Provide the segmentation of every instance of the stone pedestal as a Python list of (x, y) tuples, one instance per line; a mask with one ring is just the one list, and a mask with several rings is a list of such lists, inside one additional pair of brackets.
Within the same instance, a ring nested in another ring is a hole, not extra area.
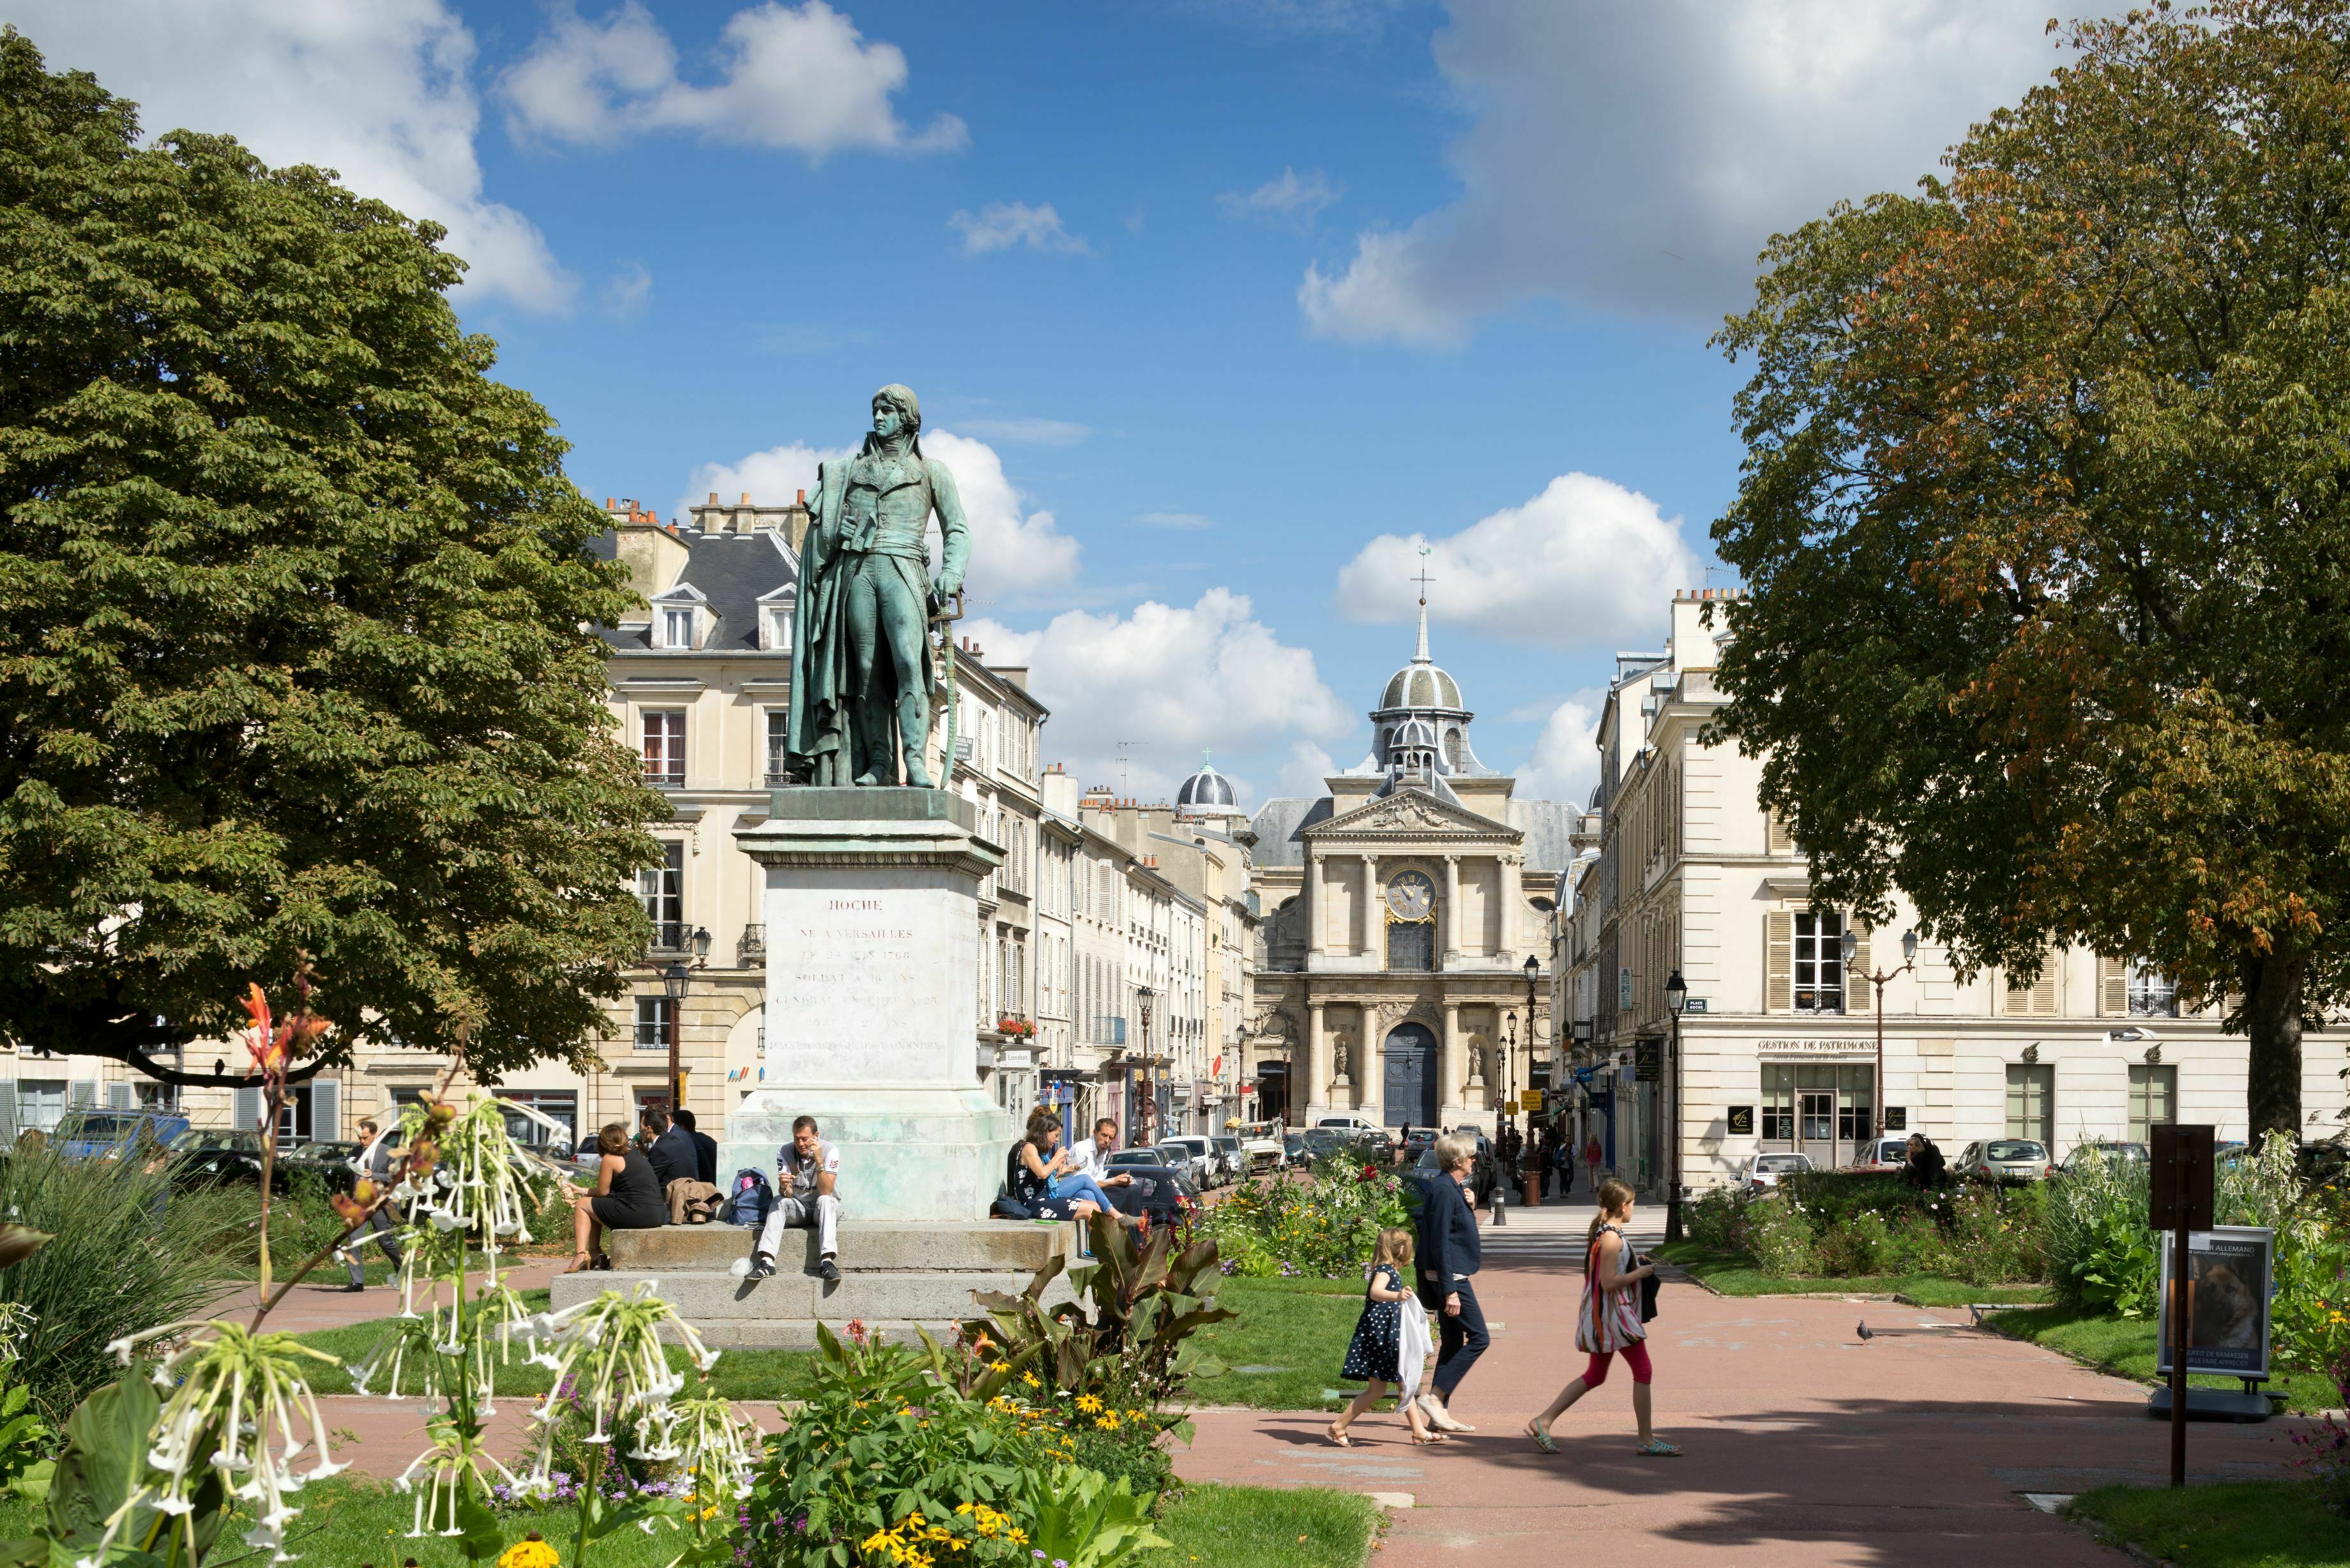
[(767, 965), (764, 1070), (759, 1087), (730, 1113), (721, 1156), (722, 1182), (745, 1167), (773, 1173), (795, 1116), (811, 1115), (840, 1159), (839, 1190), (847, 1218), (862, 1221), (980, 1220), (1002, 1183), (1005, 1157), (1020, 1128), (980, 1087), (977, 1058), (978, 881), (1002, 862), (1002, 850), (978, 836), (972, 803), (944, 791), (902, 788), (795, 788), (775, 791), (769, 820), (735, 835), (743, 851), (764, 867), (764, 914)]

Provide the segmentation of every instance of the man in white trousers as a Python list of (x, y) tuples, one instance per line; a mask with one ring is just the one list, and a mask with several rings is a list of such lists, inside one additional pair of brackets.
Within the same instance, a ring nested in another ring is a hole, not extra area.
[(805, 1114), (793, 1123), (793, 1143), (779, 1152), (777, 1199), (764, 1226), (750, 1272), (752, 1278), (771, 1278), (776, 1272), (776, 1257), (786, 1228), (814, 1228), (817, 1232), (820, 1257), (817, 1272), (827, 1282), (837, 1282), (842, 1276), (837, 1264), (837, 1228), (842, 1207), (837, 1190), (839, 1159), (836, 1151), (821, 1140), (816, 1121)]

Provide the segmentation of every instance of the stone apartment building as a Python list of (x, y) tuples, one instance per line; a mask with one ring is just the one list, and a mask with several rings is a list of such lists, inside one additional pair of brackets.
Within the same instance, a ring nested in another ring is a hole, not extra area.
[[(1712, 680), (1723, 624), (1704, 622), (1729, 590), (1677, 594), (1664, 650), (1622, 657), (1597, 731), (1602, 780), (1577, 840), (1586, 851), (1561, 888), (1574, 906), (1558, 928), (1555, 961), (1575, 970), (1567, 989), (1575, 1060), (1615, 1168), (1657, 1189), (1669, 1179), (1678, 1127), (1680, 1179), (1693, 1190), (1729, 1179), (1756, 1152), (1802, 1151), (1821, 1166), (1846, 1164), (1877, 1129), (1923, 1132), (1952, 1156), (1974, 1140), (2013, 1137), (2046, 1143), (2056, 1159), (2085, 1139), (2146, 1140), (2150, 1125), (2169, 1119), (2213, 1124), (2222, 1140), (2245, 1137), (2245, 1039), (2220, 1031), (2220, 1010), (2183, 1011), (2164, 976), (2082, 950), (2055, 947), (2036, 980), (2018, 985), (1995, 970), (1961, 981), (1942, 947), (1920, 940), (1914, 968), (1882, 987), (1883, 1096), (1877, 1095), (1877, 989), (1863, 977), (1901, 970), (1909, 909), (1870, 929), (1838, 909), (1813, 908), (1804, 855), (1757, 801), (1762, 763), (1700, 739), (1724, 698)], [(2314, 1136), (2339, 1127), (2345, 1098), (2338, 1054), (2314, 1048), (2305, 1054), (2302, 1101)], [(1688, 988), (1679, 1034), (1681, 1104), (1674, 1105), (1673, 1035), (1665, 989), (1676, 971)], [(1857, 950), (1847, 965), (1842, 940), (1852, 924)]]

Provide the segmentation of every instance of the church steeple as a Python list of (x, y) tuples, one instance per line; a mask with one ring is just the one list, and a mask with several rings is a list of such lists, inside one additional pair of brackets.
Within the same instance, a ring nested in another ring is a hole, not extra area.
[(1422, 665), (1432, 664), (1428, 630), (1428, 608), (1427, 587), (1430, 578), (1426, 566), (1426, 558), (1430, 553), (1429, 547), (1423, 545), (1419, 551), (1422, 557), (1422, 570), (1416, 580), (1419, 585), (1418, 637), (1413, 663)]

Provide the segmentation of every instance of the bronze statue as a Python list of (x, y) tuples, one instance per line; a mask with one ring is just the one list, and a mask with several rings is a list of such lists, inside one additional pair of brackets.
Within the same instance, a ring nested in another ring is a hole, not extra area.
[[(914, 392), (893, 383), (874, 394), (871, 430), (855, 458), (821, 464), (802, 561), (792, 659), (786, 767), (813, 785), (932, 785), (926, 755), (937, 676), (929, 630), (932, 618), (961, 589), (969, 554), (968, 526), (952, 474), (942, 462), (924, 457), (919, 446), (920, 413)], [(938, 578), (930, 581), (927, 529), (934, 511), (944, 538)]]

